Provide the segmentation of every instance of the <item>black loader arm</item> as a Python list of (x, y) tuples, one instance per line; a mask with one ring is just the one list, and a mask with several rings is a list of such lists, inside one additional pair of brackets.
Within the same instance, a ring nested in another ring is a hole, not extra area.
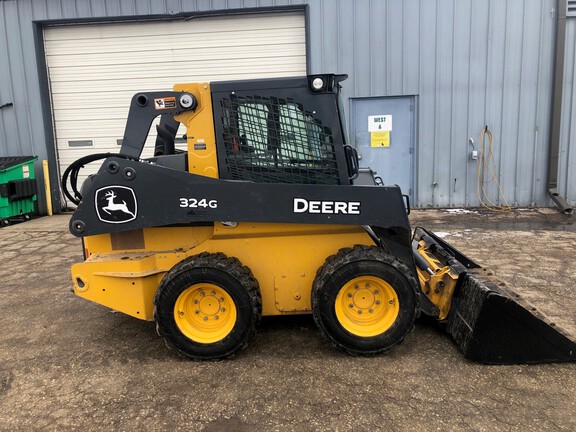
[[(88, 180), (87, 191), (71, 220), (71, 232), (77, 236), (83, 236), (184, 223), (227, 221), (362, 225), (387, 227), (402, 226), (410, 230), (401, 192), (398, 186), (383, 187), (257, 183), (216, 179), (167, 168), (154, 164), (114, 157), (105, 160), (99, 172)], [(99, 204), (101, 190), (118, 188), (128, 190), (133, 199), (129, 201), (124, 197), (116, 201), (126, 200), (133, 216), (127, 221), (121, 212), (115, 212), (116, 218), (103, 217)]]
[[(163, 119), (160, 125), (161, 130), (165, 130), (167, 125), (171, 133), (174, 126), (178, 123), (168, 118), (184, 111), (195, 110), (197, 103), (196, 97), (192, 93), (164, 91), (165, 92), (144, 92), (134, 95), (131, 101), (129, 113), (121, 148), (120, 153), (130, 157), (139, 158), (141, 154), (147, 138), (152, 122), (157, 116), (162, 115)], [(159, 130), (159, 135), (161, 138), (163, 134)]]
[(166, 154), (174, 151), (174, 139), (179, 123), (172, 116), (183, 112), (196, 109), (198, 103), (196, 98), (192, 93), (184, 92), (162, 91), (164, 92), (142, 92), (133, 96), (131, 102), (120, 153), (101, 153), (85, 156), (72, 163), (63, 173), (61, 184), (64, 195), (73, 203), (78, 205), (82, 199), (82, 195), (78, 189), (78, 176), (81, 169), (89, 163), (106, 158), (113, 155), (126, 159), (138, 160), (142, 153), (151, 125), (155, 118), (161, 115), (162, 119), (157, 127), (158, 135), (156, 142), (155, 156)]
[(153, 227), (220, 221), (281, 223), (364, 225), (371, 226), (396, 255), (415, 273), (410, 243), (410, 228), (401, 191), (398, 186), (384, 187), (333, 185), (281, 184), (257, 183), (214, 179), (164, 167), (146, 162), (114, 157), (105, 160), (98, 173), (86, 180), (83, 198), (69, 223), (71, 234), (79, 237)]

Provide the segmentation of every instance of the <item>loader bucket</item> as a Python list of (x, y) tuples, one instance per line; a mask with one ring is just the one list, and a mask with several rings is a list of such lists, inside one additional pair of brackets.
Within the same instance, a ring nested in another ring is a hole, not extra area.
[(432, 233), (418, 227), (415, 232), (415, 240), (423, 238), (428, 242), (436, 242), (435, 249), (439, 251), (443, 261), (459, 271), (458, 282), (452, 298), (450, 312), (447, 319), (447, 330), (468, 359), (489, 364), (520, 364), (576, 361), (576, 343), (573, 336), (560, 329), (519, 294), (494, 277), (490, 271), (480, 266)]

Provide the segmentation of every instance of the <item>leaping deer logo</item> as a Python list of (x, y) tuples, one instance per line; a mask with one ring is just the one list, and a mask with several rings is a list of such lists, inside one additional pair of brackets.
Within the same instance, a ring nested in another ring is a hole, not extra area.
[(115, 185), (113, 186), (108, 186), (98, 189), (95, 194), (95, 209), (99, 220), (105, 223), (118, 224), (126, 223), (136, 219), (138, 212), (138, 207), (136, 195), (133, 189), (127, 186)]
[(106, 191), (105, 196), (108, 202), (108, 204), (101, 209), (110, 215), (112, 211), (120, 211), (124, 213), (128, 214), (134, 218), (135, 214), (128, 209), (126, 201), (123, 200), (120, 204), (114, 202), (114, 199), (118, 196), (111, 190), (107, 192)]

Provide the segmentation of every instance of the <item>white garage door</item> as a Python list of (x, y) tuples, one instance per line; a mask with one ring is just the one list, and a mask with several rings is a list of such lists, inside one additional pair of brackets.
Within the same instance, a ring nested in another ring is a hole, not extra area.
[[(46, 59), (52, 99), (53, 115), (59, 162), (61, 172), (73, 161), (87, 154), (119, 151), (119, 140), (122, 138), (131, 97), (139, 91), (171, 90), (175, 83), (197, 82), (304, 75), (306, 71), (305, 27), (303, 13), (278, 13), (274, 14), (200, 18), (184, 21), (167, 21), (59, 26), (46, 28), (44, 34)], [(152, 156), (155, 130), (154, 125), (143, 156)], [(84, 176), (97, 170), (97, 163), (83, 171)]]

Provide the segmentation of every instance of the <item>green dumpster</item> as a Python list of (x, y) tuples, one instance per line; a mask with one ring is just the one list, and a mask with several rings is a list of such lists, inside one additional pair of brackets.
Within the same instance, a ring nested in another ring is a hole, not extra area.
[(0, 157), (0, 224), (5, 225), (9, 224), (10, 218), (21, 217), (27, 220), (34, 211), (34, 202), (36, 201), (37, 187), (34, 170), (34, 163), (37, 158), (36, 156), (19, 156), (15, 157)]

